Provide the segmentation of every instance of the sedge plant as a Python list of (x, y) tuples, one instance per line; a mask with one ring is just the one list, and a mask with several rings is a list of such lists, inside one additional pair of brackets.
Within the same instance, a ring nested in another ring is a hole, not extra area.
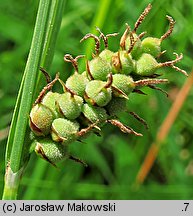
[[(170, 36), (173, 30), (175, 22), (172, 17), (167, 16), (169, 23), (169, 28), (160, 38), (146, 37), (144, 40), (145, 32), (137, 33), (139, 27), (152, 8), (151, 4), (148, 5), (137, 20), (132, 31), (128, 23), (119, 43), (120, 47), (116, 52), (109, 49), (108, 37), (115, 37), (116, 40), (119, 34), (115, 33), (105, 35), (98, 27), (97, 29), (99, 36), (89, 33), (82, 38), (81, 42), (91, 38), (95, 40), (95, 48), (91, 59), (89, 60), (83, 55), (75, 57), (69, 54), (64, 54), (64, 60), (71, 63), (74, 69), (74, 73), (64, 82), (57, 73), (55, 77), (52, 81), (47, 71), (53, 52), (47, 53), (49, 46), (53, 46), (57, 30), (49, 31), (49, 19), (54, 20), (54, 24), (59, 25), (61, 18), (61, 11), (60, 7), (63, 3), (59, 2), (54, 6), (48, 1), (40, 1), (39, 11), (31, 50), (22, 82), (14, 114), (10, 133), (8, 143), (6, 163), (6, 170), (4, 199), (16, 198), (20, 178), (32, 152), (34, 152), (40, 157), (55, 167), (57, 162), (67, 159), (70, 159), (86, 165), (82, 160), (74, 156), (69, 152), (68, 147), (71, 143), (77, 140), (80, 141), (91, 133), (99, 134), (105, 124), (110, 124), (117, 127), (124, 133), (133, 134), (137, 136), (142, 136), (142, 134), (133, 130), (130, 126), (123, 124), (119, 119), (119, 113), (128, 111), (126, 105), (128, 98), (133, 92), (143, 94), (141, 87), (146, 86), (155, 89), (162, 90), (155, 85), (169, 82), (168, 80), (159, 78), (159, 68), (170, 67), (177, 71), (187, 75), (185, 71), (175, 65), (182, 59), (183, 55), (174, 53), (175, 59), (161, 62), (160, 57), (166, 52), (161, 50), (161, 43)], [(42, 67), (40, 69), (46, 77), (47, 84), (42, 90), (32, 104), (33, 97), (40, 63)], [(53, 92), (52, 89), (56, 82), (60, 83), (63, 93)], [(85, 66), (84, 70), (80, 71), (78, 63), (78, 58), (85, 58)], [(130, 113), (147, 127), (146, 122), (135, 113), (131, 112)], [(40, 42), (39, 46), (34, 45), (35, 40)], [(101, 51), (101, 43), (104, 43), (104, 49)], [(50, 39), (45, 45), (46, 38)], [(26, 116), (23, 119), (21, 115)], [(27, 91), (28, 84), (30, 87)], [(27, 102), (27, 106), (23, 105)]]
[[(130, 94), (134, 92), (143, 93), (140, 89), (144, 86), (163, 91), (154, 85), (168, 83), (167, 79), (158, 78), (159, 74), (158, 68), (169, 67), (187, 76), (185, 71), (175, 65), (182, 59), (183, 55), (174, 53), (175, 59), (164, 62), (160, 62), (160, 56), (166, 52), (161, 50), (161, 42), (170, 36), (173, 30), (175, 22), (172, 17), (166, 16), (169, 22), (169, 28), (160, 38), (148, 37), (141, 39), (145, 36), (144, 32), (137, 34), (138, 28), (153, 7), (149, 3), (136, 22), (133, 31), (127, 23), (126, 28), (119, 42), (120, 46), (119, 50), (115, 52), (109, 49), (108, 37), (117, 37), (118, 33), (107, 34), (106, 36), (98, 27), (97, 29), (99, 36), (89, 33), (84, 36), (80, 41), (81, 42), (91, 38), (95, 40), (95, 47), (91, 61), (86, 58), (85, 65), (85, 70), (80, 71), (78, 62), (79, 58), (84, 58), (82, 55), (75, 57), (69, 54), (64, 54), (64, 61), (71, 63), (74, 69), (74, 73), (64, 82), (60, 78), (58, 73), (53, 80), (48, 79), (47, 85), (42, 90), (33, 105), (30, 114), (29, 124), (31, 131), (31, 146), (30, 150), (34, 152), (39, 156), (54, 166), (60, 161), (66, 159), (70, 159), (85, 164), (82, 160), (72, 155), (68, 150), (68, 146), (76, 140), (80, 141), (91, 133), (99, 134), (105, 124), (110, 124), (119, 128), (122, 132), (136, 135), (137, 136), (142, 136), (142, 134), (133, 130), (130, 126), (123, 124), (119, 119), (120, 112), (128, 112), (126, 105)], [(52, 89), (56, 82), (60, 83), (64, 93), (53, 92)], [(147, 127), (145, 121), (133, 112), (129, 112), (140, 121)], [(49, 78), (49, 74), (43, 69), (40, 70)], [(101, 42), (104, 43), (104, 49), (101, 51)]]

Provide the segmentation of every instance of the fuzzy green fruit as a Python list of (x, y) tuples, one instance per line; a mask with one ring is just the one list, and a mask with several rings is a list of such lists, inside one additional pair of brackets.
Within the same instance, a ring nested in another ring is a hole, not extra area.
[(112, 117), (119, 115), (120, 113), (126, 111), (127, 109), (127, 99), (123, 98), (114, 97), (108, 104), (106, 107), (106, 109), (109, 115)]
[[(136, 41), (134, 46), (131, 52), (132, 57), (133, 59), (137, 59), (141, 56), (142, 52), (142, 50), (141, 43), (142, 43), (140, 39), (136, 33), (132, 33), (134, 38), (134, 41)], [(128, 36), (125, 42), (126, 51), (127, 50), (129, 50), (131, 44), (131, 40), (129, 36)]]
[(53, 92), (49, 91), (44, 97), (41, 103), (51, 109), (55, 116), (55, 118), (61, 117), (60, 116), (60, 115), (57, 111), (56, 107), (56, 103), (60, 97), (62, 95), (56, 92)]
[(93, 105), (96, 104), (101, 107), (107, 105), (110, 100), (111, 100), (112, 96), (112, 92), (111, 88), (108, 87), (107, 89), (105, 86), (106, 84), (107, 83), (99, 80), (92, 80), (87, 84), (85, 92), (86, 94), (85, 98), (87, 102)]
[(30, 127), (32, 131), (33, 131), (35, 135), (40, 136), (44, 136), (49, 134), (51, 127), (51, 125), (54, 119), (54, 114), (51, 109), (44, 105), (40, 103), (41, 104), (36, 104), (32, 109), (30, 113)]
[(55, 119), (52, 124), (51, 133), (52, 139), (57, 142), (69, 143), (75, 140), (76, 139), (76, 135), (79, 130), (79, 123), (75, 121), (71, 121), (63, 118), (57, 118), (59, 119)]
[[(134, 81), (133, 80), (131, 76), (129, 76), (122, 74), (114, 74), (113, 77), (113, 82), (112, 86), (116, 87), (117, 88), (123, 92), (127, 95), (132, 92), (135, 87)], [(123, 95), (116, 91), (113, 91), (114, 96), (121, 97), (123, 97)]]
[(88, 61), (87, 69), (87, 73), (91, 75), (93, 79), (100, 80), (104, 81), (108, 79), (107, 78), (108, 75), (111, 71), (111, 67), (109, 63), (105, 60), (102, 58), (98, 56), (96, 57), (89, 62)]
[(78, 74), (79, 73), (75, 73), (67, 79), (66, 83), (66, 87), (73, 91), (73, 92), (79, 96), (83, 97), (85, 90), (86, 86), (89, 81), (86, 75), (86, 73)]
[(112, 71), (114, 74), (119, 73), (128, 75), (129, 74), (133, 71), (134, 67), (132, 58), (130, 54), (129, 54), (125, 51), (120, 51), (116, 53), (112, 56)]
[(84, 115), (89, 121), (93, 123), (98, 122), (96, 121), (102, 122), (106, 121), (108, 116), (105, 109), (101, 107), (98, 107), (87, 104), (85, 104), (83, 105), (83, 109), (82, 111)]
[(147, 53), (153, 56), (153, 57), (157, 57), (161, 52), (161, 40), (158, 38), (149, 37), (145, 38), (142, 42), (141, 47), (142, 45), (142, 51), (143, 53)]
[(159, 65), (155, 58), (151, 55), (147, 53), (146, 53), (142, 54), (142, 55), (138, 61), (136, 61), (136, 64), (135, 73), (142, 76), (149, 76), (153, 75), (156, 70), (157, 69)]
[(58, 162), (63, 160), (68, 159), (69, 155), (68, 156), (68, 151), (67, 146), (62, 144), (58, 142), (55, 142), (49, 138), (45, 138), (43, 139), (35, 140), (32, 144), (33, 147), (37, 155), (39, 156), (50, 163), (54, 165)]
[(104, 49), (99, 55), (100, 59), (101, 58), (109, 64), (111, 63), (112, 56), (115, 54), (111, 51), (107, 49)]
[(83, 100), (82, 97), (75, 95), (72, 96), (71, 93), (67, 92), (64, 92), (60, 97), (57, 102), (57, 105), (60, 113), (64, 115), (67, 119), (72, 120), (76, 119), (80, 114), (82, 109), (83, 104)]

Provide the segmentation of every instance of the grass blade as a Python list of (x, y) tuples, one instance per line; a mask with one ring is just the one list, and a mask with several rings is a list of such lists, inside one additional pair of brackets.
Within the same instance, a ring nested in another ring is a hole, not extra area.
[(31, 108), (32, 102), (36, 87), (37, 80), (39, 69), (40, 64), (45, 65), (50, 65), (53, 57), (53, 50), (55, 46), (55, 43), (61, 21), (63, 5), (64, 1), (60, 1), (40, 0), (38, 12), (31, 47), (26, 65), (19, 92), (15, 108), (10, 131), (8, 140), (6, 156), (6, 168), (5, 183), (4, 190), (3, 199), (16, 199), (18, 189), (21, 176), (26, 165), (29, 157), (28, 139), (27, 141), (25, 135), (29, 133), (27, 128), (28, 124), (28, 116)]

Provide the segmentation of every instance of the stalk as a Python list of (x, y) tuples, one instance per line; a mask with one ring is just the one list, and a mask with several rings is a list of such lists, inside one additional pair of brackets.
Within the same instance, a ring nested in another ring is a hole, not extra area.
[(9, 135), (8, 140), (6, 152), (6, 166), (5, 181), (3, 197), (2, 199), (6, 200), (11, 199), (16, 199), (21, 178), (30, 156), (29, 149), (30, 145), (28, 125), (28, 118), (34, 96), (35, 94), (40, 64), (47, 67), (51, 65), (56, 40), (59, 28), (61, 22), (64, 0), (40, 0), (39, 5), (31, 46), (20, 88), (13, 116)]

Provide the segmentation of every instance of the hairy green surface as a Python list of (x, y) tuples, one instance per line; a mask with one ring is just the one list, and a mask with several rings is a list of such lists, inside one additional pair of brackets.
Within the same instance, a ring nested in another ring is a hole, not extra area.
[[(85, 140), (86, 145), (76, 142), (70, 146), (71, 153), (86, 161), (89, 166), (86, 168), (71, 161), (64, 161), (58, 165), (60, 169), (55, 168), (33, 155), (30, 160), (21, 184), (21, 189), (18, 195), (18, 199), (192, 199), (193, 193), (192, 185), (193, 175), (192, 154), (193, 150), (192, 139), (193, 133), (192, 104), (193, 96), (192, 91), (187, 99), (169, 135), (165, 141), (165, 145), (161, 148), (157, 159), (144, 184), (138, 189), (133, 186), (137, 173), (152, 142), (176, 95), (186, 79), (183, 75), (177, 74), (173, 69), (163, 68), (164, 76), (171, 82), (163, 87), (170, 93), (169, 99), (159, 92), (144, 87), (144, 92), (148, 94), (147, 96), (131, 94), (128, 103), (129, 110), (137, 113), (147, 121), (150, 129), (146, 130), (134, 119), (126, 113), (121, 116), (122, 121), (136, 130), (143, 133), (143, 137), (122, 134), (116, 127), (108, 126), (104, 127), (102, 138), (92, 135)], [(70, 53), (74, 56), (81, 54), (85, 54), (84, 49), (91, 55), (94, 47), (91, 39), (80, 45), (79, 40), (87, 33), (92, 31), (96, 25), (106, 34), (118, 31), (122, 33), (125, 28), (124, 22), (128, 22), (133, 27), (134, 23), (149, 1), (127, 1), (122, 0), (112, 1), (108, 0), (102, 1), (76, 0), (66, 2), (61, 29), (56, 46), (53, 64), (49, 71), (53, 78), (58, 70), (64, 81), (73, 71), (70, 64), (64, 63), (63, 59), (64, 53)], [(1, 147), (0, 164), (4, 162), (5, 147), (7, 137), (5, 129), (9, 126), (26, 59), (30, 45), (38, 1), (30, 1), (26, 3), (11, 0), (2, 2), (0, 6), (0, 22), (5, 24), (0, 26), (0, 66), (1, 70), (0, 89), (0, 143)], [(164, 15), (168, 14), (176, 20), (176, 24), (173, 34), (163, 42), (163, 49), (169, 49), (163, 58), (164, 60), (173, 58), (172, 51), (184, 54), (184, 58), (178, 65), (189, 73), (193, 64), (192, 56), (193, 36), (192, 30), (193, 4), (191, 0), (179, 1), (151, 1), (153, 8), (139, 29), (140, 32), (147, 31), (147, 35), (159, 37), (168, 29), (168, 22)], [(120, 36), (109, 39), (109, 49), (114, 51), (118, 49), (115, 42)], [(3, 192), (3, 183), (4, 167), (1, 165), (0, 186), (0, 191)], [(80, 63), (84, 64), (85, 59), (80, 59)]]

